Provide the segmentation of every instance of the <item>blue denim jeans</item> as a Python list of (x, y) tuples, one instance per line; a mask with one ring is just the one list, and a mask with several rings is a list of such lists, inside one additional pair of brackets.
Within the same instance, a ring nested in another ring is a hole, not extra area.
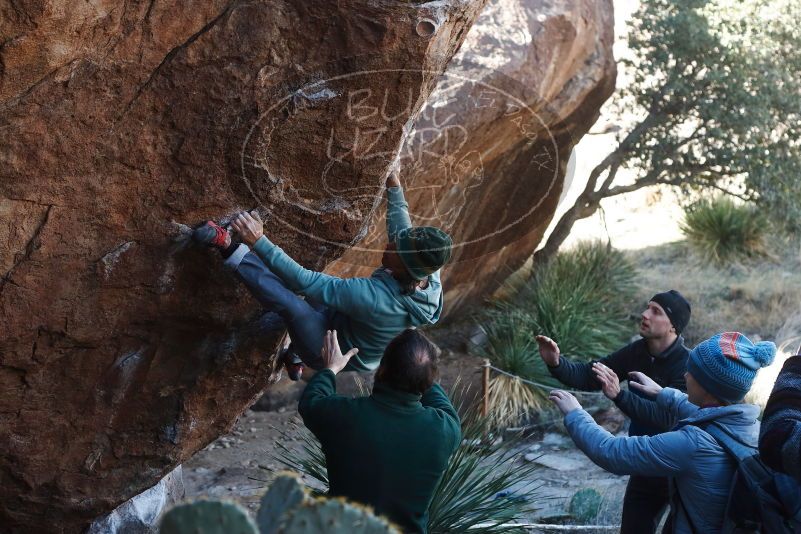
[(323, 367), (321, 351), (326, 330), (331, 328), (333, 311), (320, 304), (302, 298), (286, 287), (283, 281), (268, 268), (264, 262), (245, 245), (241, 244), (225, 262), (226, 267), (231, 268), (266, 311), (277, 314), (288, 331), (291, 339), (291, 351), (299, 357), (305, 365), (317, 370)]

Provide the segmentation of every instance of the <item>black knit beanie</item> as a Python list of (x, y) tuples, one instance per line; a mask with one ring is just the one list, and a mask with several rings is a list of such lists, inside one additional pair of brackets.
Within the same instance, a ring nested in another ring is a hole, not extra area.
[(677, 334), (681, 333), (689, 323), (691, 312), (691, 308), (689, 303), (677, 290), (669, 290), (669, 291), (657, 294), (652, 297), (651, 301), (655, 302), (663, 308), (672, 324), (676, 330)]

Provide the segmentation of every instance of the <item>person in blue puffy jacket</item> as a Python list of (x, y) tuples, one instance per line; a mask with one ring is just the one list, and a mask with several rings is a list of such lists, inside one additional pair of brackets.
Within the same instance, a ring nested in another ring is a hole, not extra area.
[[(670, 478), (673, 491), (671, 502), (673, 532), (683, 534), (713, 534), (721, 531), (727, 501), (736, 466), (722, 446), (702, 428), (714, 424), (745, 445), (756, 448), (759, 435), (759, 406), (742, 403), (759, 369), (770, 364), (775, 357), (776, 347), (772, 342), (753, 343), (741, 333), (727, 331), (701, 343), (691, 351), (686, 376), (687, 393), (662, 387), (642, 373), (630, 373), (629, 384), (679, 421), (672, 431), (653, 436), (615, 437), (597, 424), (572, 394), (555, 389), (550, 397), (564, 415), (565, 427), (576, 444), (594, 463), (611, 472), (621, 475), (665, 476)], [(611, 372), (598, 374), (602, 382), (619, 379)], [(650, 416), (653, 410), (642, 410), (641, 414), (631, 414), (632, 419)]]

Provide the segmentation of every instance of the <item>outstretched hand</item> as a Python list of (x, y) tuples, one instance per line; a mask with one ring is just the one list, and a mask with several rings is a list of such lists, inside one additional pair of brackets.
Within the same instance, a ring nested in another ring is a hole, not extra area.
[(535, 339), (537, 343), (542, 360), (550, 367), (555, 367), (559, 365), (560, 355), (560, 350), (556, 342), (550, 338), (542, 335), (537, 335)]
[(386, 188), (393, 187), (400, 187), (401, 185), (398, 175), (400, 171), (394, 170), (389, 173), (386, 183)]
[(618, 377), (609, 367), (599, 362), (592, 363), (592, 369), (596, 379), (600, 382), (604, 395), (611, 400), (615, 400), (621, 391), (620, 384)]
[(629, 387), (642, 393), (647, 397), (654, 400), (659, 394), (664, 389), (660, 386), (648, 376), (641, 372), (629, 372)]
[(252, 247), (259, 238), (263, 236), (263, 223), (255, 209), (252, 213), (245, 212), (241, 212), (235, 216), (231, 223), (232, 228), (238, 233), (244, 243)]
[(550, 392), (549, 398), (557, 407), (563, 415), (566, 415), (574, 410), (581, 409), (581, 405), (575, 396), (563, 390), (554, 390)]
[(325, 368), (332, 370), (336, 374), (346, 367), (351, 357), (357, 354), (359, 350), (358, 348), (353, 348), (343, 355), (338, 342), (336, 330), (327, 330), (324, 340), (321, 355), (324, 362)]

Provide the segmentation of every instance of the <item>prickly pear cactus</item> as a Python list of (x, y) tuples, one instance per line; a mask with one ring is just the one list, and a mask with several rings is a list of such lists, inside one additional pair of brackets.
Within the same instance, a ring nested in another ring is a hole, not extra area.
[(258, 528), (244, 509), (232, 502), (198, 501), (181, 504), (168, 511), (161, 523), (160, 534), (322, 534), (344, 532), (351, 534), (400, 534), (399, 530), (383, 519), (374, 515), (370, 509), (341, 499), (311, 498), (306, 488), (295, 474), (280, 473), (262, 499), (257, 518)]
[(353, 503), (349, 503), (343, 499), (328, 499), (320, 498), (303, 504), (292, 512), (278, 532), (282, 534), (312, 534), (344, 532), (354, 534), (400, 534), (399, 530), (383, 519), (374, 515), (370, 509)]
[(180, 504), (169, 510), (162, 519), (159, 530), (160, 534), (259, 534), (258, 529), (245, 510), (238, 505), (232, 502), (208, 501), (200, 500)]
[(589, 523), (597, 517), (603, 500), (602, 496), (595, 490), (591, 488), (584, 488), (574, 494), (570, 502), (569, 509), (569, 513), (576, 519), (584, 523)]
[(309, 500), (305, 487), (296, 475), (286, 472), (281, 472), (276, 478), (263, 498), (257, 516), (257, 523), (261, 534), (278, 534), (281, 522), (290, 510), (297, 508)]

